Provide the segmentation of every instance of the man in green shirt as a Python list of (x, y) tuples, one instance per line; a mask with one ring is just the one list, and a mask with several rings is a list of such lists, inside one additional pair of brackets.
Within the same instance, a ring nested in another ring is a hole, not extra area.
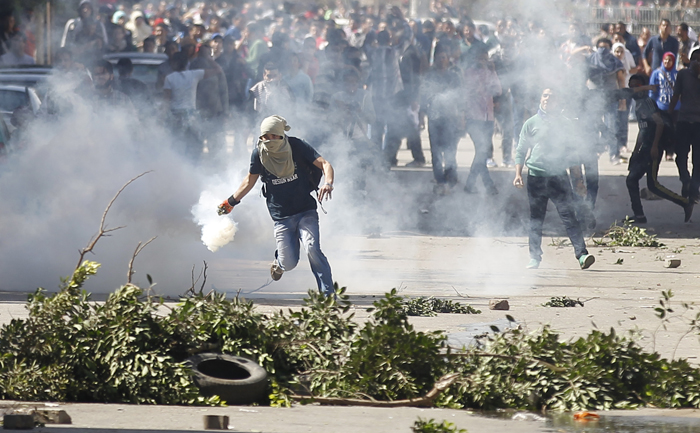
[(522, 175), (523, 164), (528, 167), (527, 189), (530, 206), (529, 248), (531, 259), (527, 266), (528, 270), (539, 268), (543, 253), (541, 248), (542, 230), (548, 202), (551, 199), (555, 205), (573, 246), (581, 269), (588, 269), (595, 261), (594, 256), (588, 254), (582, 232), (574, 211), (573, 194), (567, 168), (570, 170), (572, 177), (576, 179), (577, 189), (584, 188), (581, 177), (580, 162), (576, 149), (566, 141), (570, 135), (571, 127), (570, 122), (560, 114), (555, 93), (552, 89), (548, 88), (542, 92), (538, 113), (525, 122), (521, 131), (515, 159), (516, 171), (513, 185), (521, 189), (524, 185)]

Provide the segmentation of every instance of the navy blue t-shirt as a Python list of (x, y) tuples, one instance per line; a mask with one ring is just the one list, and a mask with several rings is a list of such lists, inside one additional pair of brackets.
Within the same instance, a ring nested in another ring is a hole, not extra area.
[(249, 171), (250, 174), (259, 174), (265, 183), (266, 199), (269, 212), (275, 222), (297, 214), (311, 210), (315, 210), (317, 206), (316, 200), (311, 194), (312, 188), (308, 170), (299, 170), (300, 164), (306, 163), (309, 167), (320, 155), (316, 150), (303, 140), (293, 137), (288, 137), (292, 152), (295, 165), (295, 170), (292, 176), (285, 178), (279, 178), (265, 169), (260, 159), (257, 146), (253, 149)]
[(663, 55), (667, 52), (672, 52), (677, 58), (679, 47), (679, 41), (674, 37), (670, 35), (664, 43), (659, 35), (651, 37), (644, 51), (643, 55), (647, 60), (651, 55), (651, 60), (650, 64), (653, 71), (663, 64), (662, 63)]

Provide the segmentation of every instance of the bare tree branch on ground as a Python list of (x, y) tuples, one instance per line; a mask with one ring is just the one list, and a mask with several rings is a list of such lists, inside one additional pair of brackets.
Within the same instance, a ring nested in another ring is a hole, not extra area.
[(110, 209), (116, 200), (126, 187), (141, 177), (151, 172), (152, 171), (147, 171), (131, 179), (122, 186), (111, 200), (105, 209), (102, 216), (100, 226), (97, 235), (93, 237), (86, 247), (80, 250), (79, 260), (75, 269), (77, 271), (83, 262), (84, 258), (87, 253), (92, 252), (99, 239), (105, 236), (110, 236), (107, 234), (125, 227), (126, 226), (121, 226), (113, 228), (106, 228), (105, 225), (106, 217)]
[(292, 395), (291, 398), (298, 401), (312, 402), (322, 404), (342, 406), (357, 406), (380, 407), (431, 407), (436, 398), (445, 390), (455, 382), (461, 375), (458, 373), (451, 373), (441, 377), (433, 387), (425, 396), (414, 399), (408, 399), (389, 401), (368, 400), (349, 398), (315, 397), (296, 395)]

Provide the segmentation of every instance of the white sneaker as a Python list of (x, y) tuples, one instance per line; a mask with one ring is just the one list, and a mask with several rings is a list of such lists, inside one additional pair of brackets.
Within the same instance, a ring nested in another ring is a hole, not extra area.
[(486, 164), (488, 168), (493, 168), (497, 167), (497, 164), (492, 158), (488, 158)]

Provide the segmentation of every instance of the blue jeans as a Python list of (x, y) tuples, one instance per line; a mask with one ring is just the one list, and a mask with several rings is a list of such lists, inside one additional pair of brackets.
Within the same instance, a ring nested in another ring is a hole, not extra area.
[(285, 272), (294, 269), (298, 263), (300, 251), (300, 240), (306, 250), (312, 272), (316, 280), (319, 291), (328, 296), (334, 295), (334, 289), (330, 266), (326, 257), (321, 250), (320, 245), (319, 223), (317, 211), (314, 209), (291, 216), (279, 221), (274, 221), (274, 232), (277, 246), (276, 259), (278, 264)]

